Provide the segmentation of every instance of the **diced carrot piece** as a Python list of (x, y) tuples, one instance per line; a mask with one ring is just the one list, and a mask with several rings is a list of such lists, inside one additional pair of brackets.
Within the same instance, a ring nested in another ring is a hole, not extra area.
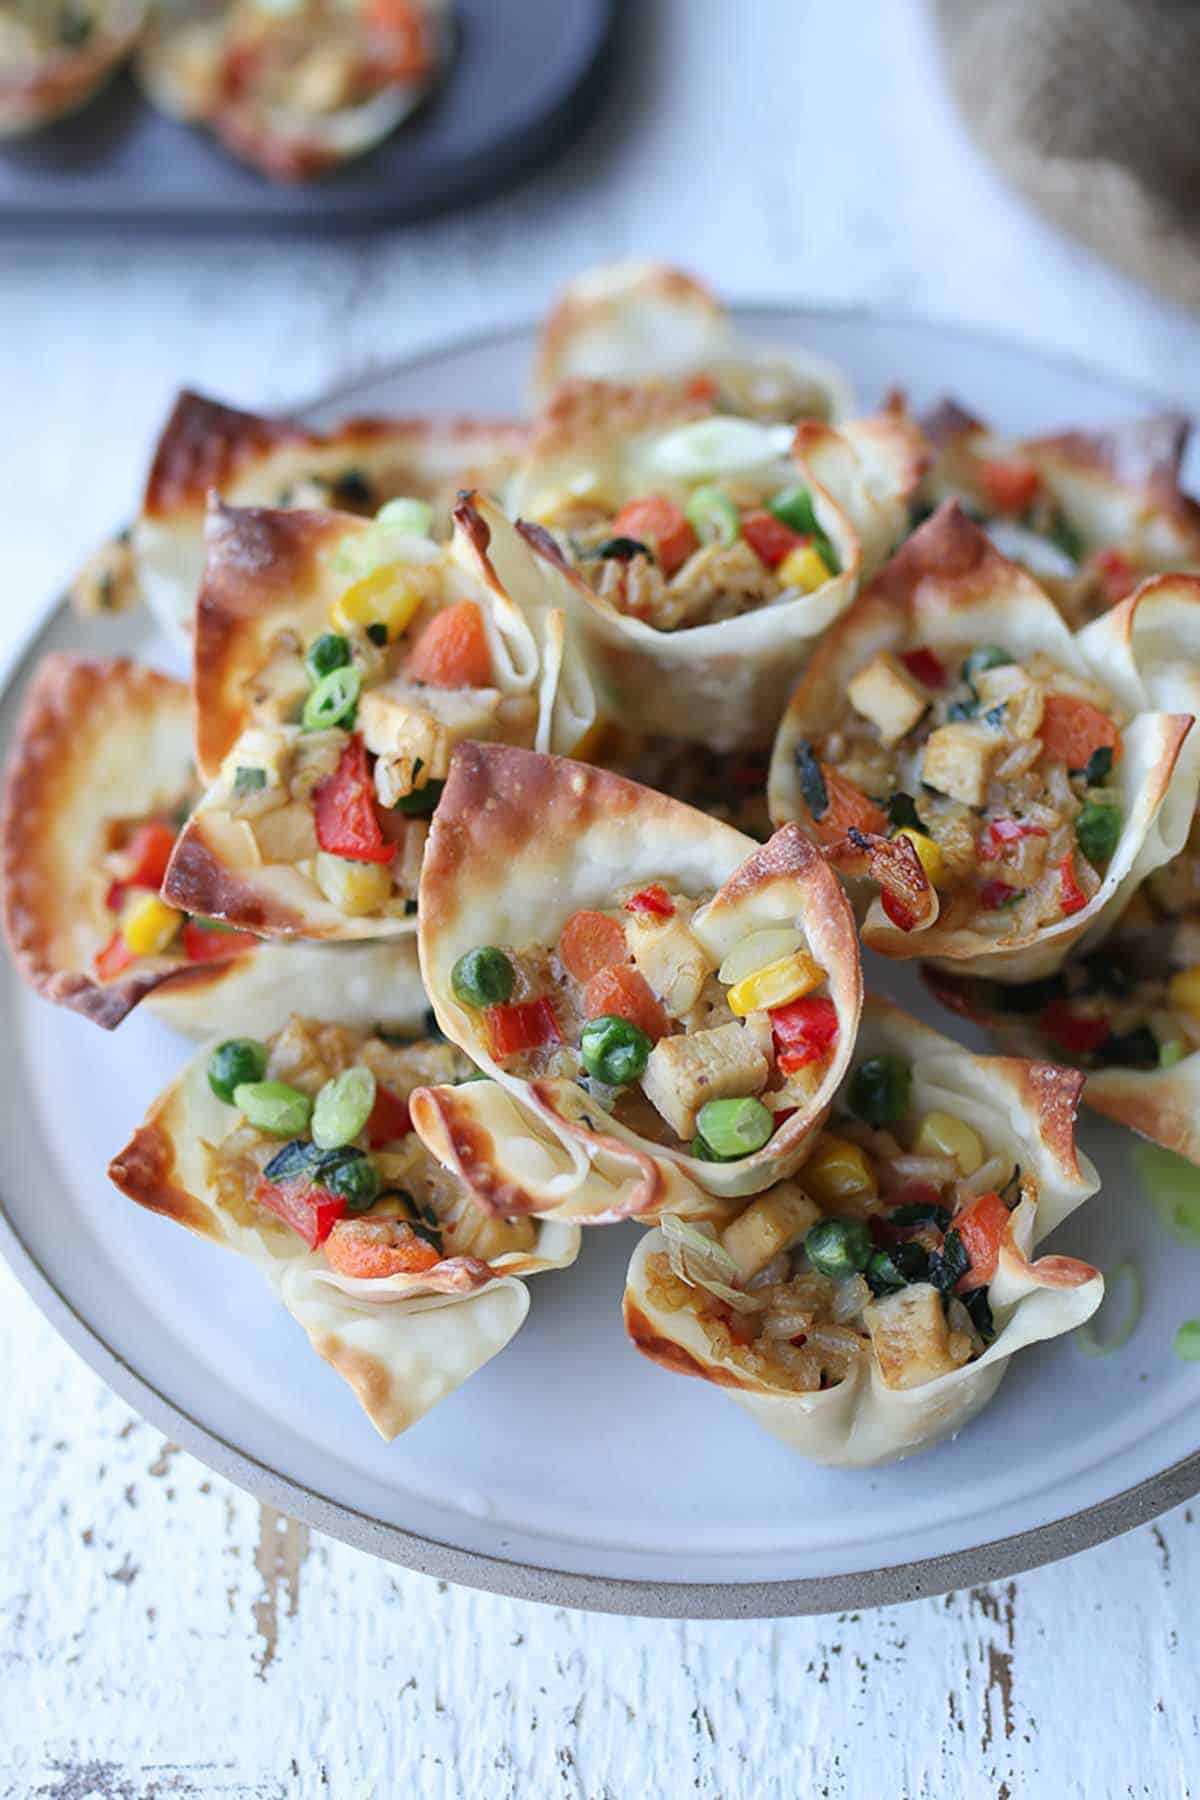
[(831, 843), (846, 836), (852, 827), (868, 834), (882, 835), (887, 829), (887, 818), (882, 809), (852, 782), (828, 763), (820, 766), (829, 805), (821, 817), (813, 820), (816, 836), (821, 843)]
[(1008, 1209), (997, 1192), (989, 1191), (978, 1196), (967, 1209), (953, 1218), (953, 1228), (958, 1232), (970, 1260), (970, 1269), (956, 1286), (959, 1293), (991, 1283), (997, 1269), (1000, 1245), (1010, 1217)]
[(607, 967), (630, 960), (624, 931), (619, 921), (597, 911), (581, 910), (567, 920), (559, 939), (559, 957), (565, 969), (576, 980), (584, 984)]
[(325, 1257), (335, 1270), (353, 1279), (385, 1279), (394, 1275), (423, 1273), (443, 1260), (436, 1248), (423, 1239), (403, 1220), (351, 1220), (336, 1225), (324, 1244)]
[(613, 1014), (640, 1027), (655, 1042), (667, 1033), (669, 1022), (666, 1012), (641, 973), (630, 964), (620, 964), (604, 969), (589, 980), (583, 993), (583, 1010), (588, 1019)]
[(432, 686), (451, 689), (488, 687), (492, 681), (492, 661), (482, 614), (475, 601), (461, 600), (439, 612), (424, 629), (407, 658), (405, 673), (410, 679)]
[(1084, 770), (1096, 749), (1112, 748), (1114, 761), (1120, 756), (1121, 734), (1111, 718), (1090, 702), (1074, 695), (1052, 693), (1046, 697), (1039, 734), (1042, 741), (1044, 759), (1064, 762), (1069, 770)]
[(1030, 463), (1015, 459), (1006, 461), (996, 460), (983, 461), (979, 470), (981, 486), (990, 504), (999, 512), (1017, 515), (1025, 511), (1037, 497), (1041, 486), (1038, 470)]
[(616, 537), (629, 537), (649, 545), (654, 550), (664, 574), (669, 578), (700, 546), (696, 533), (683, 512), (673, 501), (657, 496), (650, 496), (629, 503), (620, 510), (613, 521), (612, 534)]

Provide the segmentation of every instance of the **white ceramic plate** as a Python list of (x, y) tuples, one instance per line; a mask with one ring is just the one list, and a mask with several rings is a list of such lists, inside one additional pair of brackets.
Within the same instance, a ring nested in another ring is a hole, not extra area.
[[(959, 1439), (901, 1465), (863, 1474), (819, 1471), (795, 1459), (710, 1386), (668, 1375), (640, 1358), (624, 1340), (618, 1304), (636, 1226), (593, 1230), (573, 1271), (534, 1280), (531, 1318), (514, 1344), (409, 1434), (387, 1447), (249, 1267), (128, 1204), (106, 1181), (104, 1167), (188, 1049), (144, 1012), (111, 1036), (24, 993), (4, 964), (8, 1059), (0, 1091), (6, 1248), (16, 1270), (67, 1338), (120, 1393), (179, 1443), (261, 1498), (357, 1546), (438, 1575), (540, 1600), (647, 1614), (746, 1616), (863, 1607), (992, 1579), (1072, 1552), (1141, 1522), (1200, 1489), (1195, 1416), (1200, 1370), (1172, 1356), (1171, 1334), (1198, 1307), (1192, 1267), (1139, 1199), (1123, 1134), (1089, 1118), (1082, 1138), (1105, 1174), (1104, 1192), (1067, 1224), (1052, 1246), (1110, 1268), (1130, 1256), (1144, 1269), (1148, 1305), (1137, 1331), (1120, 1354), (1093, 1361), (1068, 1341), (1022, 1354), (990, 1407)], [(1111, 421), (1157, 404), (1095, 373), (950, 329), (907, 320), (749, 308), (743, 321), (756, 336), (810, 346), (849, 367), (867, 404), (899, 382), (922, 407), (948, 391), (1005, 427), (1027, 429)], [(532, 349), (532, 331), (520, 328), (438, 352), (369, 380), (314, 412), (451, 408), (500, 413), (519, 407)], [(152, 661), (173, 660), (140, 619), (83, 628), (56, 612), (37, 645), (132, 646)], [(940, 1024), (910, 978), (877, 964), (878, 985)], [(0, 731), (10, 732), (21, 668), (0, 711)]]

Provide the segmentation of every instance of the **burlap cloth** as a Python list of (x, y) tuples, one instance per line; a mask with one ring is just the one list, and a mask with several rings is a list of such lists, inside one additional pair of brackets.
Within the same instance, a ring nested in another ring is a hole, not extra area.
[(971, 134), (1027, 199), (1050, 218), (1122, 267), (1182, 303), (1200, 308), (1200, 0), (934, 0), (949, 80)]

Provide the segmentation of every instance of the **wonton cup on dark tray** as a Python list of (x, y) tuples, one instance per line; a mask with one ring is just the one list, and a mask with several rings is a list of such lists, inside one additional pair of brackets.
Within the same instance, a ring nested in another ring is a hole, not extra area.
[(855, 1050), (855, 1065), (802, 1169), (750, 1203), (720, 1230), (667, 1218), (639, 1244), (630, 1264), (624, 1303), (626, 1328), (636, 1347), (663, 1367), (722, 1386), (769, 1432), (816, 1463), (864, 1467), (905, 1456), (959, 1430), (991, 1398), (1012, 1356), (1024, 1346), (1072, 1331), (1095, 1311), (1104, 1293), (1103, 1277), (1087, 1264), (1055, 1254), (1031, 1261), (1035, 1245), (1099, 1186), (1095, 1170), (1075, 1149), (1074, 1118), (1082, 1077), (1052, 1065), (973, 1055), (884, 1002), (867, 1001)]
[(211, 783), (172, 856), (163, 891), (172, 902), (266, 934), (338, 939), (378, 937), (413, 931), (417, 880), (428, 825), (455, 743), (466, 737), (576, 750), (595, 721), (590, 680), (567, 642), (562, 600), (571, 578), (517, 533), (492, 503), (476, 495), (459, 501), (451, 545), (442, 547), (403, 520), (366, 522), (329, 512), (216, 509), (210, 522), (208, 563), (197, 609), (195, 680), (198, 762)]
[(710, 400), (684, 383), (650, 383), (637, 387), (578, 381), (559, 390), (539, 420), (506, 503), (526, 529), (583, 576), (567, 601), (601, 690), (605, 714), (624, 726), (709, 744), (719, 750), (769, 742), (788, 689), (814, 645), (908, 528), (908, 504), (924, 465), (923, 439), (899, 410), (833, 427), (811, 420), (794, 427), (714, 414)]
[(18, 0), (18, 4), (6, 6), (0, 21), (0, 138), (32, 132), (84, 106), (128, 53), (142, 28), (147, 9), (146, 0)]
[(459, 748), (431, 832), (420, 892), (420, 950), (425, 983), (441, 1028), (493, 1079), (454, 1089), (432, 1089), (413, 1096), (413, 1118), (422, 1137), (488, 1209), (504, 1215), (533, 1212), (596, 1222), (669, 1210), (717, 1211), (721, 1199), (758, 1191), (797, 1167), (853, 1052), (862, 984), (853, 919), (836, 878), (794, 827), (761, 846), (696, 811), (607, 772), (506, 747), (468, 744)]
[(353, 418), (321, 432), (290, 419), (259, 416), (184, 390), (178, 398), (156, 444), (138, 517), (127, 535), (97, 552), (75, 583), (75, 600), (87, 612), (114, 611), (144, 600), (170, 636), (190, 637), (196, 597), (204, 571), (206, 509), (213, 493), (237, 507), (330, 507), (372, 515), (389, 500), (408, 496), (432, 505), (437, 535), (448, 533), (454, 501), (460, 489), (498, 492), (509, 478), (528, 435), (524, 424), (453, 416)]
[(956, 497), (986, 524), (996, 546), (1041, 579), (1071, 625), (1081, 624), (1120, 601), (1148, 574), (1200, 569), (1200, 504), (1182, 489), (1179, 476), (1191, 426), (1183, 416), (1168, 414), (1130, 421), (1097, 431), (1074, 430), (1023, 440), (1004, 438), (948, 400), (921, 422), (935, 454), (922, 490), (932, 504)]
[(184, 813), (199, 792), (192, 764), (192, 706), (184, 684), (124, 659), (90, 660), (55, 652), (44, 659), (32, 679), (9, 758), (2, 828), (5, 930), (19, 973), (41, 995), (112, 1029), (144, 998), (166, 1023), (191, 1034), (276, 1026), (290, 1009), (284, 995), (299, 992), (326, 1016), (348, 1022), (386, 1021), (411, 1010), (419, 985), (415, 962), (381, 946), (361, 945), (337, 951), (314, 945), (270, 945), (246, 933), (211, 930), (205, 919), (187, 917), (159, 900), (159, 887)]
[(542, 326), (534, 372), (534, 400), (542, 405), (564, 381), (579, 378), (626, 382), (657, 378), (689, 378), (708, 384), (721, 411), (773, 422), (795, 422), (801, 419), (836, 420), (851, 416), (855, 403), (849, 380), (836, 366), (808, 351), (758, 344), (741, 336), (722, 303), (707, 287), (686, 272), (665, 264), (633, 262), (598, 266), (577, 277), (557, 297)]
[[(524, 1276), (570, 1264), (578, 1252), (579, 1232), (563, 1223), (499, 1220), (486, 1216), (424, 1150), (408, 1123), (407, 1096), (417, 1081), (461, 1078), (469, 1065), (451, 1045), (414, 1036), (409, 1044), (307, 1018), (292, 1018), (266, 1041), (204, 1050), (166, 1089), (108, 1171), (116, 1186), (138, 1203), (247, 1258), (265, 1273), (318, 1352), (350, 1385), (377, 1430), (389, 1440), (412, 1424), (505, 1346), (523, 1323), (530, 1302)], [(418, 1033), (424, 998), (417, 983), (409, 1029)], [(214, 1075), (231, 1098), (214, 1091)]]
[(865, 916), (864, 942), (892, 957), (920, 957), (1010, 983), (1050, 974), (1080, 943), (1091, 947), (1110, 931), (1146, 876), (1169, 861), (1185, 842), (1196, 801), (1200, 742), (1188, 739), (1200, 692), (1200, 581), (1187, 576), (1155, 578), (1075, 636), (1033, 578), (1004, 557), (954, 503), (948, 503), (913, 535), (822, 642), (788, 705), (777, 736), (768, 789), (773, 820), (797, 820), (846, 875), (878, 882), (882, 892)]

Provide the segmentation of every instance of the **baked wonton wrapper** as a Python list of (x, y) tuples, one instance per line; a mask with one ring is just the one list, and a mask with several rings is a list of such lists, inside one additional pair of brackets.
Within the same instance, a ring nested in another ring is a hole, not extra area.
[(833, 421), (853, 414), (854, 394), (847, 377), (836, 366), (810, 352), (758, 344), (741, 337), (721, 301), (694, 276), (665, 264), (632, 262), (597, 266), (576, 278), (555, 300), (541, 330), (533, 377), (534, 402), (541, 406), (562, 382), (578, 378), (625, 381), (664, 377), (689, 377), (711, 380), (725, 410), (772, 421), (792, 421), (809, 417)]
[[(208, 1048), (198, 1053), (152, 1105), (146, 1119), (108, 1168), (113, 1183), (139, 1204), (250, 1260), (268, 1279), (317, 1352), (350, 1385), (377, 1431), (388, 1440), (408, 1428), (508, 1344), (523, 1322), (530, 1306), (525, 1276), (571, 1265), (579, 1251), (579, 1231), (560, 1222), (541, 1223), (532, 1250), (499, 1256), (492, 1265), (470, 1256), (450, 1256), (423, 1273), (357, 1280), (341, 1274), (286, 1225), (258, 1205), (227, 1205), (212, 1172), (209, 1152), (237, 1126), (241, 1115), (215, 1097), (207, 1081)], [(419, 1008), (405, 1021), (414, 1032), (421, 1029)]]
[[(838, 570), (809, 593), (793, 586), (735, 616), (663, 630), (619, 607), (580, 579), (566, 601), (593, 672), (606, 716), (633, 730), (705, 743), (719, 750), (768, 744), (790, 686), (820, 636), (908, 530), (908, 504), (924, 465), (923, 440), (899, 409), (834, 427), (809, 419), (790, 429), (721, 419), (688, 386), (659, 383), (640, 388), (579, 381), (559, 390), (533, 429), (530, 447), (507, 494), (508, 508), (549, 551), (554, 532), (564, 567), (572, 551), (576, 520), (598, 513), (614, 517), (625, 504), (651, 494), (685, 505), (690, 492), (717, 475), (679, 474), (672, 452), (680, 430), (744, 425), (761, 436), (763, 460), (735, 477), (766, 496), (800, 482), (810, 491), (816, 520), (837, 553)], [(696, 580), (711, 582), (706, 558), (720, 546), (704, 546), (674, 579), (684, 581), (697, 563), (706, 564)], [(736, 547), (765, 579), (773, 579), (744, 544)]]
[[(302, 701), (292, 689), (305, 690), (302, 650), (329, 629), (331, 607), (355, 580), (338, 560), (356, 540), (367, 541), (379, 527), (338, 513), (217, 507), (210, 518), (208, 563), (197, 609), (195, 676), (197, 761), (212, 784), (181, 834), (163, 889), (171, 903), (269, 935), (340, 939), (392, 936), (415, 930), (415, 917), (395, 898), (384, 908), (352, 916), (327, 895), (308, 870), (308, 858), (272, 860), (233, 794), (239, 768), (263, 763), (262, 732), (302, 750), (312, 741), (296, 721)], [(568, 652), (562, 602), (572, 583), (556, 562), (520, 536), (494, 504), (477, 495), (459, 501), (449, 550), (420, 537), (396, 539), (396, 568), (437, 572), (437, 598), (427, 603), (430, 616), (460, 600), (473, 601), (483, 616), (492, 667), (491, 687), (461, 692), (482, 697), (474, 734), (520, 732), (536, 749), (576, 750), (595, 720), (591, 683), (581, 660)], [(425, 780), (441, 778), (425, 738), (442, 743), (436, 712), (421, 712), (420, 691), (408, 685), (397, 701), (411, 712), (407, 745), (417, 742), (417, 770), (426, 758)], [(419, 862), (425, 823), (413, 817), (396, 852), (403, 867)], [(366, 681), (357, 711), (368, 751), (377, 747), (363, 721), (369, 694), (393, 691), (385, 678)], [(430, 709), (446, 697), (441, 689), (430, 688)], [(398, 644), (399, 670), (409, 641), (406, 634)]]
[(84, 106), (129, 52), (141, 29), (146, 15), (146, 0), (74, 0), (15, 0), (0, 18), (0, 138), (34, 131)]
[(884, 863), (906, 886), (906, 903), (920, 921), (912, 931), (897, 928), (876, 898), (865, 915), (863, 941), (888, 956), (927, 960), (1012, 983), (1051, 974), (1077, 945), (1094, 946), (1111, 930), (1143, 879), (1178, 853), (1189, 832), (1200, 776), (1200, 742), (1190, 730), (1200, 704), (1200, 581), (1188, 576), (1155, 578), (1076, 635), (1071, 633), (1051, 601), (1028, 573), (1002, 556), (955, 502), (948, 502), (907, 541), (820, 644), (789, 702), (776, 738), (769, 781), (769, 807), (775, 823), (798, 818), (811, 830), (796, 758), (800, 745), (818, 738), (843, 715), (848, 680), (882, 650), (899, 654), (918, 646), (960, 652), (964, 646), (999, 644), (1020, 659), (1042, 651), (1064, 670), (1103, 684), (1132, 717), (1111, 777), (1125, 811), (1121, 836), (1096, 892), (1083, 908), (1028, 934), (988, 937), (967, 925), (953, 929), (939, 920), (937, 894), (904, 840), (865, 840), (857, 861), (846, 843), (831, 850), (853, 876), (880, 873)]
[(118, 917), (106, 904), (105, 859), (114, 825), (173, 813), (195, 795), (190, 697), (184, 683), (124, 659), (89, 660), (54, 652), (43, 660), (32, 680), (9, 759), (3, 824), (4, 924), (17, 969), (44, 998), (75, 1009), (109, 1030), (143, 999), (172, 1027), (200, 1037), (222, 1026), (232, 1034), (278, 1027), (301, 994), (307, 1007), (339, 1022), (363, 1024), (409, 1017), (424, 1004), (414, 954), (382, 943), (337, 948), (259, 943), (221, 960), (190, 962), (178, 941), (158, 956), (144, 956), (112, 980), (103, 980), (95, 973), (95, 957), (114, 933)]
[(508, 478), (528, 435), (522, 424), (461, 418), (352, 418), (324, 432), (289, 419), (258, 416), (185, 390), (178, 398), (158, 440), (137, 519), (126, 539), (101, 548), (75, 584), (75, 599), (84, 611), (104, 611), (145, 601), (171, 637), (190, 638), (196, 597), (204, 571), (206, 509), (213, 491), (232, 506), (328, 507), (373, 513), (390, 498), (414, 497), (434, 505), (437, 534), (448, 531), (454, 499), (461, 488), (498, 492)]
[[(413, 1124), (444, 1165), (465, 1180), (483, 1207), (506, 1216), (525, 1212), (598, 1223), (665, 1210), (712, 1213), (722, 1198), (758, 1192), (796, 1167), (851, 1058), (861, 998), (861, 975), (853, 919), (835, 877), (798, 831), (789, 827), (761, 847), (720, 822), (606, 771), (509, 747), (467, 744), (457, 751), (430, 835), (421, 882), (419, 942), (423, 975), (440, 1026), (493, 1081), (419, 1091), (412, 1097)], [(735, 1162), (706, 1161), (651, 1140), (610, 1116), (572, 1079), (521, 1080), (493, 1058), (482, 1012), (456, 999), (450, 974), (461, 955), (481, 945), (554, 946), (565, 921), (578, 910), (612, 907), (619, 889), (660, 881), (684, 895), (713, 895), (689, 923), (716, 966), (752, 931), (798, 925), (825, 975), (838, 1022), (837, 1038), (819, 1077), (764, 1148)]]
[[(1190, 422), (1181, 415), (1158, 415), (1095, 431), (1076, 430), (1021, 440), (1005, 439), (949, 400), (921, 422), (935, 454), (922, 489), (932, 503), (955, 497), (990, 518), (999, 547), (1051, 581), (1053, 594), (1071, 620), (1092, 615), (1110, 603), (1111, 584), (1079, 575), (1079, 565), (1099, 553), (1116, 551), (1130, 583), (1155, 572), (1200, 569), (1200, 504), (1181, 487), (1181, 469), (1190, 433)], [(1018, 505), (1017, 515), (997, 515), (994, 493), (989, 493), (988, 468), (997, 464), (1035, 473), (1037, 490), (1030, 506)], [(1035, 529), (1043, 511), (1052, 530), (1048, 537)]]
[(696, 1315), (686, 1306), (675, 1310), (656, 1304), (647, 1278), (649, 1260), (667, 1250), (661, 1229), (647, 1234), (630, 1260), (624, 1303), (625, 1327), (638, 1350), (670, 1371), (699, 1377), (725, 1389), (770, 1433), (814, 1462), (836, 1466), (870, 1466), (904, 1457), (960, 1430), (991, 1398), (1014, 1354), (1029, 1344), (1062, 1335), (1090, 1318), (1104, 1295), (1103, 1277), (1088, 1264), (1055, 1254), (1031, 1261), (1034, 1246), (1096, 1190), (1100, 1182), (1090, 1162), (1075, 1151), (1074, 1118), (1082, 1077), (1065, 1069), (1003, 1057), (974, 1056), (884, 1001), (866, 1001), (855, 1057), (896, 1054), (911, 1062), (913, 1111), (944, 1111), (968, 1123), (991, 1147), (1008, 1152), (1021, 1167), (1021, 1195), (1002, 1240), (997, 1271), (986, 1289), (998, 1334), (975, 1360), (915, 1387), (888, 1386), (870, 1343), (838, 1385), (804, 1393), (754, 1378), (731, 1358), (718, 1357)]

